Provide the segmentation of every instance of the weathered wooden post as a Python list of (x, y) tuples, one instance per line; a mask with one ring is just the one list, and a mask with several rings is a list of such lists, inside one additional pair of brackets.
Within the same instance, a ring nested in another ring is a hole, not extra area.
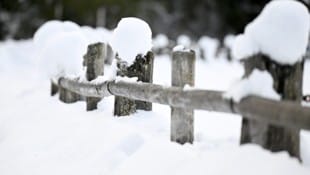
[[(152, 52), (148, 52), (145, 56), (140, 55), (142, 54), (137, 55), (136, 59), (132, 65), (128, 66), (126, 62), (119, 60), (117, 65), (118, 69), (117, 75), (123, 77), (127, 77), (131, 78), (133, 77), (137, 77), (139, 81), (151, 83), (153, 82), (153, 68), (154, 56)], [(117, 96), (115, 97), (114, 114), (116, 116), (125, 116), (129, 115), (133, 113), (138, 109), (149, 111), (153, 110), (152, 109), (152, 104), (153, 103), (136, 100), (134, 100), (122, 97)]]
[(106, 64), (111, 65), (114, 57), (114, 54), (112, 49), (110, 45), (109, 44), (105, 44), (105, 53), (106, 51), (104, 62)]
[(58, 86), (59, 93), (59, 97), (60, 101), (64, 102), (65, 103), (73, 103), (79, 101), (81, 99), (80, 95), (70, 91), (60, 86)]
[[(281, 65), (273, 61), (268, 57), (264, 55), (259, 54), (245, 60), (245, 76), (249, 76), (255, 68), (268, 71), (273, 78), (274, 82), (274, 88), (281, 96), (283, 100), (289, 100), (297, 102), (295, 103), (300, 103), (302, 99), (302, 90), (303, 68), (303, 62), (298, 62), (294, 65)], [(267, 149), (275, 152), (284, 150), (288, 151), (290, 155), (295, 157), (300, 158), (299, 151), (299, 130), (292, 128), (285, 128), (267, 124), (263, 122), (259, 121), (251, 120), (243, 118), (242, 125), (241, 140), (241, 144), (246, 143), (254, 143), (258, 144)]]
[[(195, 69), (195, 52), (191, 50), (192, 51), (177, 51), (173, 52), (172, 65), (172, 86), (176, 86), (182, 88), (187, 84), (194, 87)], [(192, 143), (194, 139), (194, 118), (193, 113), (195, 112), (191, 109), (186, 109), (171, 107), (171, 141), (177, 142), (181, 144), (188, 143), (186, 142)]]
[[(104, 62), (105, 48), (103, 43), (96, 43), (88, 46), (88, 48), (87, 52), (84, 56), (84, 58), (83, 65), (86, 66), (86, 79), (89, 81), (91, 81), (95, 79), (99, 76), (105, 75), (104, 74)], [(86, 97), (87, 111), (89, 111), (97, 109), (97, 105), (101, 98), (90, 97)]]
[(58, 88), (57, 81), (56, 81), (53, 79), (51, 79), (51, 90), (50, 88), (51, 92), (51, 96), (53, 96), (57, 94), (58, 90)]

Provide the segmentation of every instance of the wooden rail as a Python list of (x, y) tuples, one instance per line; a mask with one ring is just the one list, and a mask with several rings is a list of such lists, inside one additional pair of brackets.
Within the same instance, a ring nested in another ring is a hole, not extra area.
[(244, 99), (239, 103), (235, 103), (231, 100), (223, 99), (223, 92), (206, 90), (183, 90), (182, 88), (174, 87), (165, 87), (165, 86), (148, 83), (137, 82), (115, 81), (109, 81), (98, 84), (87, 82), (78, 82), (80, 81), (61, 77), (59, 80), (59, 85), (71, 91), (87, 97), (104, 97), (112, 95), (125, 97), (130, 99), (139, 100), (167, 105), (174, 107), (205, 110), (219, 112), (238, 114), (246, 117), (250, 119), (254, 119), (276, 125), (285, 127), (310, 130), (310, 108), (301, 106), (300, 104), (289, 101), (276, 101), (259, 97), (251, 96)]
[[(186, 84), (194, 86), (195, 58), (195, 53), (190, 50), (181, 50), (172, 52), (172, 64), (171, 81), (172, 87), (167, 87), (160, 85), (152, 84), (153, 56), (151, 52), (145, 55), (137, 55), (135, 62), (131, 65), (127, 65), (127, 63), (120, 58), (116, 57), (117, 63), (117, 75), (123, 77), (137, 77), (140, 82), (116, 81), (108, 81), (97, 84), (90, 82), (97, 77), (103, 74), (103, 62), (105, 58), (101, 56), (99, 44), (90, 45), (88, 51), (84, 58), (87, 68), (86, 77), (92, 77), (82, 82), (77, 79), (60, 78), (58, 84), (61, 90), (67, 93), (59, 93), (65, 95), (63, 101), (68, 103), (76, 101), (75, 94), (80, 97), (93, 100), (86, 100), (87, 104), (87, 110), (96, 110), (98, 99), (111, 95), (115, 95), (114, 110), (114, 116), (127, 116), (133, 113), (138, 109), (149, 111), (153, 108), (151, 103), (157, 103), (171, 106), (171, 133), (170, 131), (171, 140), (181, 144), (194, 142), (194, 116), (193, 110), (196, 109), (237, 114), (243, 116), (241, 136), (241, 144), (246, 143), (256, 143), (267, 149), (274, 151), (280, 151), (287, 150), (291, 156), (299, 157), (299, 133), (300, 129), (310, 130), (310, 108), (300, 106), (302, 77), (302, 63), (291, 66), (282, 66), (263, 57), (257, 56), (248, 59), (245, 63), (245, 77), (249, 76), (252, 71), (256, 68), (262, 70), (268, 68), (274, 80), (274, 89), (282, 96), (282, 101), (276, 101), (259, 97), (251, 96), (245, 98), (239, 103), (234, 103), (233, 100), (223, 98), (223, 92), (206, 90), (184, 90), (183, 88)], [(94, 76), (91, 72), (98, 72)]]

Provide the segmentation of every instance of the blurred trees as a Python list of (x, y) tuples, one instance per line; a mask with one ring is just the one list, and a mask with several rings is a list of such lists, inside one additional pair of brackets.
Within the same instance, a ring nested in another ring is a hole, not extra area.
[(44, 21), (54, 19), (67, 20), (71, 20), (81, 25), (88, 25), (93, 26), (100, 25), (111, 29), (115, 27), (120, 18), (128, 16), (137, 16), (147, 21), (151, 26), (154, 33), (165, 33), (173, 38), (182, 33), (187, 34), (193, 37), (198, 37), (202, 35), (209, 35), (215, 37), (222, 38), (227, 33), (241, 33), (245, 25), (255, 17), (269, 0), (129, 0), (35, 0), (0, 0), (0, 39), (11, 38), (27, 38), (32, 36), (34, 32)]

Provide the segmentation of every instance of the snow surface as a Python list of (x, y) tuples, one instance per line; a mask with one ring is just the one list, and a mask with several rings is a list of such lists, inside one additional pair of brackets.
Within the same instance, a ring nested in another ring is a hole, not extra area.
[(245, 32), (237, 37), (232, 50), (232, 56), (238, 59), (243, 59), (258, 53), (262, 53), (267, 55), (275, 61), (281, 64), (293, 64), (301, 60), (306, 50), (309, 36), (310, 18), (308, 10), (303, 4), (294, 0), (275, 0), (268, 3), (264, 8), (260, 15), (256, 19), (246, 26)]
[[(241, 117), (235, 115), (195, 110), (195, 141), (193, 145), (181, 145), (170, 142), (170, 107), (153, 103), (153, 112), (139, 111), (129, 117), (113, 117), (114, 97), (106, 97), (99, 103), (98, 110), (86, 113), (85, 101), (72, 104), (65, 104), (59, 101), (57, 97), (50, 97), (49, 92), (50, 84), (49, 80), (40, 77), (41, 72), (34, 68), (36, 64), (33, 54), (28, 52), (35, 47), (31, 40), (18, 42), (12, 41), (0, 42), (0, 54), (3, 61), (0, 67), (0, 82), (7, 82), (11, 86), (2, 86), (0, 93), (0, 175), (7, 175), (19, 174), (26, 175), (64, 175), (73, 174), (77, 175), (94, 174), (102, 175), (159, 174), (200, 174), (259, 175), (263, 174), (272, 175), (289, 175), (293, 174), (306, 175), (310, 174), (310, 133), (303, 131), (301, 137), (302, 156), (304, 161), (302, 166), (296, 159), (290, 158), (286, 152), (272, 153), (254, 145), (239, 146)], [(224, 60), (219, 60), (212, 62), (196, 60), (196, 88), (216, 90), (227, 90), (232, 82), (241, 77), (244, 71), (238, 62), (228, 62)], [(171, 63), (168, 55), (162, 55), (154, 60), (154, 83), (171, 86), (171, 74)], [(310, 80), (305, 83), (305, 89), (310, 89)], [(305, 64), (306, 72), (310, 70), (309, 64)], [(305, 74), (305, 80), (309, 80), (310, 74)], [(2, 66), (8, 66), (4, 70)]]
[(247, 77), (234, 84), (231, 89), (227, 91), (224, 95), (225, 98), (232, 99), (236, 102), (240, 102), (243, 98), (248, 96), (251, 95), (258, 96), (275, 100), (280, 100), (280, 95), (276, 93), (274, 89), (273, 88), (273, 81), (272, 77), (269, 72), (256, 69), (254, 69), (252, 73)]
[(135, 59), (138, 54), (143, 54), (144, 56), (147, 52), (151, 50), (152, 46), (152, 32), (148, 24), (144, 21), (140, 19), (132, 17), (128, 17), (126, 18), (122, 18), (119, 22), (116, 28), (114, 29), (113, 34), (111, 40), (111, 45), (113, 50), (118, 53), (119, 57), (123, 60), (127, 61), (130, 65), (133, 63)]

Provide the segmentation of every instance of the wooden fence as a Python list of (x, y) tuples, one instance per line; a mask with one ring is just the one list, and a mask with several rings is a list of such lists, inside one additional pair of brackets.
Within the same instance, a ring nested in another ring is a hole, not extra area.
[[(116, 105), (123, 105), (121, 110), (115, 112), (115, 116), (128, 115), (135, 112), (138, 102), (142, 102), (157, 103), (171, 106), (172, 110), (171, 115), (171, 140), (182, 144), (188, 142), (193, 142), (193, 135), (194, 121), (193, 110), (196, 109), (219, 112), (238, 114), (246, 118), (263, 122), (270, 124), (287, 128), (310, 130), (310, 108), (301, 106), (300, 104), (290, 100), (276, 101), (254, 96), (250, 96), (243, 99), (240, 103), (236, 103), (231, 100), (223, 98), (223, 92), (206, 90), (192, 89), (188, 90), (183, 87), (187, 84), (194, 86), (194, 73), (195, 53), (192, 51), (177, 51), (172, 54), (172, 87), (157, 85), (152, 83), (152, 69), (153, 59), (152, 54), (144, 57), (138, 56), (137, 59), (148, 60), (150, 61), (138, 61), (129, 67), (119, 62), (118, 66), (119, 70), (118, 75), (132, 77), (136, 75), (142, 82), (130, 82), (122, 80), (114, 80), (103, 82), (98, 84), (90, 82), (82, 82), (77, 79), (72, 79), (63, 77), (59, 79), (58, 86), (68, 91), (67, 93), (77, 94), (88, 99), (95, 98), (95, 101), (87, 102), (92, 104), (91, 106), (87, 105), (87, 109), (96, 109), (96, 103), (102, 98), (113, 95), (121, 98), (116, 99), (115, 108), (120, 108)], [(98, 51), (91, 50), (97, 47), (89, 46), (89, 52), (92, 52), (92, 57), (97, 59), (102, 58), (100, 55), (103, 51)], [(96, 67), (101, 67), (94, 65), (96, 61), (91, 61), (86, 65), (88, 69), (93, 69), (92, 73), (96, 72)], [(151, 106), (145, 105), (138, 109), (151, 110)], [(94, 79), (99, 75), (103, 75), (103, 71), (100, 70), (98, 74), (94, 75), (90, 80)], [(73, 102), (77, 100), (70, 100), (66, 102)], [(89, 59), (85, 55), (84, 59)]]

